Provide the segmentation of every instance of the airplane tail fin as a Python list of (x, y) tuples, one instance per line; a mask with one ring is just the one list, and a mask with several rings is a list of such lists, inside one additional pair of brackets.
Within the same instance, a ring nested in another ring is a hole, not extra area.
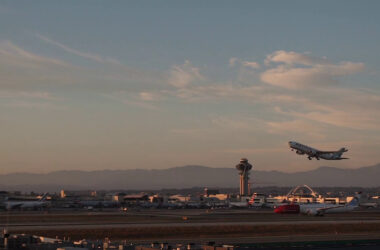
[(347, 205), (350, 206), (358, 206), (360, 201), (361, 193), (362, 192), (358, 192), (354, 197)]
[[(347, 149), (343, 147), (344, 148), (342, 148), (335, 153), (334, 155), (337, 157), (341, 157), (343, 153), (348, 151), (348, 149)], [(340, 159), (344, 159), (346, 158), (342, 158)]]
[(41, 201), (45, 201), (48, 195), (48, 193), (44, 193), (43, 196), (38, 200)]
[(251, 198), (248, 203), (249, 205), (253, 205), (254, 204), (254, 200), (256, 196), (256, 194), (253, 194)]
[(347, 152), (349, 150), (347, 149), (343, 147), (344, 148), (342, 148), (338, 151), (342, 153), (344, 152)]

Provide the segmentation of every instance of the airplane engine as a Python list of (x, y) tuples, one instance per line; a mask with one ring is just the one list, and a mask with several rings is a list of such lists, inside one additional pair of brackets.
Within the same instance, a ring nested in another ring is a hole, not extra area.
[(323, 216), (323, 212), (317, 209), (313, 209), (311, 208), (307, 210), (306, 213), (307, 215), (314, 216)]
[(307, 215), (314, 216), (317, 214), (317, 210), (315, 209), (308, 209), (306, 212)]
[(297, 150), (296, 153), (300, 155), (306, 154), (304, 152)]

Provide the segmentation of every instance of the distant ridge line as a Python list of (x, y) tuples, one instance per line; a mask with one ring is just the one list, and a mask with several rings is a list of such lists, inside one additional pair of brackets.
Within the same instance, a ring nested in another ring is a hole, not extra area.
[[(61, 170), (43, 174), (35, 173), (13, 173), (0, 175), (0, 189), (5, 190), (18, 190), (23, 191), (32, 190), (34, 191), (44, 189), (47, 191), (72, 188), (79, 189), (115, 190), (124, 189), (152, 189), (175, 188), (207, 187), (238, 187), (238, 172), (233, 168), (219, 168), (196, 165), (183, 166), (164, 169), (160, 169), (102, 170), (87, 171), (79, 170)], [(251, 173), (251, 181), (254, 186), (293, 186), (301, 184), (307, 184), (310, 186), (322, 186), (331, 187), (335, 186), (346, 187), (352, 186), (369, 187), (374, 187), (379, 186), (380, 172), (380, 164), (376, 165), (352, 169), (346, 169), (331, 167), (321, 167), (308, 171), (288, 173), (279, 171), (269, 171), (253, 170)]]

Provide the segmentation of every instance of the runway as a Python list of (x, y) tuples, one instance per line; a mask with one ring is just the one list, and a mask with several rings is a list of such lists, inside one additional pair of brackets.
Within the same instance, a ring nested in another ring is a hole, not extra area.
[(335, 214), (329, 214), (322, 217), (288, 214), (281, 215), (275, 214), (271, 211), (226, 210), (208, 211), (210, 210), (186, 210), (150, 210), (121, 212), (117, 211), (109, 212), (85, 212), (81, 211), (77, 212), (69, 211), (71, 212), (27, 213), (0, 213), (0, 226), (9, 228), (28, 229), (37, 228), (41, 229), (46, 228), (90, 228), (151, 227), (161, 227), (159, 226), (174, 227), (183, 226), (187, 227), (191, 225), (201, 226), (238, 225), (289, 225), (312, 224), (335, 224), (380, 223), (380, 212), (374, 211), (361, 211), (349, 213)]
[(2, 224), (1, 227), (6, 227), (10, 230), (48, 230), (57, 229), (61, 230), (70, 229), (100, 229), (123, 228), (133, 229), (134, 228), (159, 228), (166, 227), (164, 228), (176, 227), (204, 227), (227, 226), (258, 226), (299, 225), (337, 225), (370, 224), (376, 224), (380, 226), (380, 220), (324, 220), (320, 221), (312, 220), (304, 220), (300, 221), (272, 221), (250, 222), (193, 222), (171, 223), (109, 223), (105, 224), (91, 223), (64, 223), (46, 224), (48, 223), (40, 224), (10, 224), (6, 225)]
[(47, 213), (33, 212), (0, 213), (0, 227), (6, 227), (10, 232), (19, 233), (29, 233), (53, 237), (70, 237), (74, 239), (112, 237), (116, 239), (129, 239), (135, 241), (145, 241), (165, 239), (197, 239), (201, 240), (212, 239), (227, 239), (239, 241), (263, 237), (270, 241), (274, 237), (297, 237), (302, 240), (302, 234), (311, 237), (321, 235), (325, 238), (330, 238), (339, 235), (354, 235), (358, 236), (380, 234), (380, 213), (376, 211), (361, 211), (343, 214), (329, 214), (322, 217), (318, 217), (289, 214), (285, 215), (275, 214), (271, 211), (241, 210), (226, 210), (183, 209), (179, 210), (131, 210), (126, 212), (114, 211), (101, 212), (71, 211), (51, 211)]
[[(335, 240), (333, 241), (356, 240), (376, 240), (380, 239), (380, 233), (376, 233), (372, 234), (363, 233), (361, 234), (342, 234), (328, 235), (324, 234), (314, 235), (300, 235), (262, 236), (257, 237), (251, 236), (227, 237), (220, 237), (198, 238), (189, 238), (167, 239), (165, 242), (172, 244), (179, 244), (177, 243), (186, 244), (191, 243), (200, 244), (210, 242), (215, 242), (215, 244), (242, 244), (260, 243), (291, 242), (309, 242), (328, 241)], [(134, 240), (135, 243), (151, 243), (151, 240)]]

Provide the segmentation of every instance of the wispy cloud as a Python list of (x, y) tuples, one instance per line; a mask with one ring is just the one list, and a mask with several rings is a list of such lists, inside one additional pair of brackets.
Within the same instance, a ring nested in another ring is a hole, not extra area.
[[(354, 89), (331, 88), (327, 90), (319, 90), (317, 95), (314, 97), (313, 95), (309, 96), (305, 93), (305, 97), (297, 99), (296, 105), (291, 106), (291, 102), (287, 103), (286, 100), (281, 107), (275, 107), (275, 112), (289, 118), (316, 123), (319, 127), (323, 128), (323, 124), (345, 129), (362, 130), (380, 130), (380, 116), (377, 109), (380, 107), (380, 100), (379, 95), (364, 90)], [(302, 125), (293, 127), (305, 128)], [(281, 124), (277, 127), (281, 128)], [(315, 96), (316, 92), (313, 93)]]
[[(173, 65), (167, 72), (154, 72), (130, 69), (126, 67), (106, 67), (101, 71), (89, 68), (79, 68), (61, 60), (36, 54), (23, 49), (8, 41), (0, 42), (0, 65), (5, 71), (0, 77), (0, 96), (16, 96), (26, 98), (38, 98), (52, 101), (56, 96), (47, 90), (58, 86), (67, 86), (71, 89), (91, 89), (114, 99), (121, 103), (151, 110), (158, 110), (161, 103), (173, 97), (178, 101), (195, 102), (207, 102), (211, 101), (222, 102), (232, 100), (241, 103), (257, 104), (269, 110), (261, 124), (265, 124), (266, 128), (260, 127), (270, 133), (285, 133), (290, 131), (294, 128), (308, 128), (303, 132), (312, 131), (317, 136), (321, 135), (321, 130), (316, 129), (313, 123), (323, 124), (322, 129), (326, 126), (332, 126), (353, 129), (364, 129), (379, 130), (380, 118), (377, 111), (380, 106), (380, 100), (379, 95), (357, 89), (349, 89), (344, 87), (316, 88), (312, 93), (306, 90), (300, 95), (301, 90), (293, 88), (300, 86), (313, 86), (322, 83), (318, 80), (327, 80), (322, 84), (331, 84), (338, 77), (363, 71), (364, 63), (345, 62), (331, 63), (325, 58), (314, 57), (309, 54), (283, 51), (277, 51), (268, 55), (266, 61), (268, 69), (264, 69), (261, 74), (262, 83), (242, 82), (238, 84), (233, 81), (220, 82), (214, 81), (201, 72), (200, 68), (187, 61), (180, 65)], [(113, 61), (95, 54), (84, 53), (43, 36), (38, 35), (40, 39), (57, 46), (70, 53), (98, 62), (115, 65)], [(237, 119), (215, 118), (211, 121), (214, 126), (227, 127), (234, 129), (250, 129), (256, 121)], [(244, 61), (237, 58), (230, 58), (230, 64), (248, 68), (252, 70), (259, 70), (260, 65), (255, 62)], [(277, 88), (281, 86), (286, 88)]]
[[(86, 66), (76, 66), (72, 63), (40, 54), (34, 53), (20, 47), (9, 41), (0, 41), (0, 67), (3, 71), (0, 75), (0, 91), (19, 92), (48, 92), (54, 89), (74, 90), (79, 91), (83, 90), (97, 92), (131, 91), (138, 97), (140, 92), (145, 92), (157, 96), (154, 92), (168, 86), (167, 81), (168, 77), (165, 72), (158, 72), (141, 69), (137, 69), (118, 64), (110, 60), (96, 57), (88, 57), (104, 63), (103, 68), (95, 68), (90, 65)], [(147, 98), (146, 94), (142, 98)]]
[(292, 51), (288, 51), (280, 50), (272, 53), (266, 56), (265, 63), (268, 67), (271, 63), (284, 63), (290, 65), (298, 64), (301, 65), (308, 65), (310, 66), (318, 64), (329, 64), (330, 62), (324, 57), (321, 58), (313, 56), (309, 53), (299, 53)]
[(184, 88), (195, 81), (203, 79), (203, 77), (200, 73), (200, 69), (196, 67), (193, 66), (190, 62), (191, 61), (186, 60), (184, 64), (180, 65), (175, 65), (171, 67), (168, 83), (173, 86), (177, 88)]
[(50, 100), (58, 100), (61, 99), (57, 97), (48, 92), (42, 92), (34, 91), (30, 92), (20, 91), (0, 91), (0, 98), (27, 98), (31, 99)]
[(266, 122), (266, 131), (269, 133), (285, 135), (289, 137), (293, 137), (296, 135), (302, 134), (307, 135), (308, 138), (317, 139), (322, 139), (326, 138), (325, 128), (316, 123), (312, 121), (300, 119), (295, 119), (288, 121), (277, 121), (279, 122), (270, 121)]
[(116, 59), (108, 57), (106, 57), (93, 53), (85, 52), (75, 49), (72, 48), (62, 43), (37, 33), (38, 34), (34, 34), (43, 41), (47, 43), (51, 44), (60, 48), (67, 52), (86, 59), (94, 61), (100, 63), (110, 63), (120, 65), (122, 64)]
[(43, 56), (23, 49), (9, 41), (0, 41), (0, 67), (3, 71), (0, 75), (0, 91), (19, 92), (29, 93), (46, 92), (45, 88), (50, 88), (59, 85), (68, 85), (74, 82), (73, 79), (79, 80), (78, 77), (80, 69), (64, 61), (54, 58)]
[(5, 106), (9, 107), (26, 109), (30, 109), (47, 110), (56, 110), (58, 111), (67, 110), (67, 107), (61, 104), (51, 103), (53, 102), (47, 102), (22, 100), (12, 100), (12, 101), (5, 103)]
[(358, 63), (346, 61), (340, 62), (335, 64), (331, 63), (324, 58), (313, 57), (307, 54), (302, 54), (290, 51), (291, 52), (281, 51), (277, 51), (267, 56), (265, 63), (269, 66), (272, 63), (281, 63), (273, 68), (268, 69), (261, 74), (261, 80), (266, 83), (280, 87), (296, 89), (296, 88), (311, 87), (326, 86), (335, 85), (338, 81), (339, 77), (354, 74), (361, 72), (365, 69), (364, 63)]
[(211, 122), (217, 127), (233, 130), (238, 131), (256, 131), (258, 127), (259, 127), (261, 122), (257, 119), (253, 117), (248, 117), (238, 116), (234, 117), (226, 116), (219, 116), (211, 118)]
[(155, 101), (162, 100), (162, 96), (160, 94), (151, 92), (140, 92), (139, 95), (141, 100), (146, 101)]
[(65, 110), (66, 108), (65, 104), (62, 102), (64, 99), (53, 94), (48, 92), (30, 91), (31, 92), (23, 91), (0, 91), (0, 100), (1, 98), (0, 106), (4, 107), (8, 107), (28, 109), (53, 110)]
[[(141, 94), (140, 92), (140, 96), (138, 96), (132, 93), (130, 93), (123, 91), (117, 91), (119, 92), (115, 92), (108, 94), (103, 94), (104, 97), (108, 98), (126, 105), (134, 106), (140, 108), (156, 111), (160, 110), (160, 108), (156, 105), (152, 104), (146, 101), (152, 101), (142, 98), (141, 99)], [(148, 97), (148, 95), (144, 95), (142, 96)]]
[(233, 57), (229, 59), (229, 66), (232, 67), (233, 67), (240, 64), (241, 65), (248, 68), (256, 69), (260, 69), (261, 67), (259, 63), (254, 61), (245, 61), (235, 57)]
[(34, 53), (32, 53), (21, 48), (9, 41), (0, 41), (0, 53), (1, 57), (7, 60), (9, 64), (13, 64), (17, 62), (18, 64), (23, 66), (27, 65), (29, 66), (33, 66), (33, 63), (40, 63), (57, 65), (62, 66), (69, 66), (69, 64), (68, 64), (63, 61), (57, 59), (41, 56)]
[(332, 108), (327, 106), (322, 110), (305, 113), (297, 112), (289, 112), (289, 114), (299, 118), (304, 118), (316, 122), (323, 123), (343, 128), (348, 128), (356, 130), (380, 130), (379, 123), (380, 125), (380, 117), (376, 115), (373, 111), (364, 111), (360, 108), (348, 110)]

